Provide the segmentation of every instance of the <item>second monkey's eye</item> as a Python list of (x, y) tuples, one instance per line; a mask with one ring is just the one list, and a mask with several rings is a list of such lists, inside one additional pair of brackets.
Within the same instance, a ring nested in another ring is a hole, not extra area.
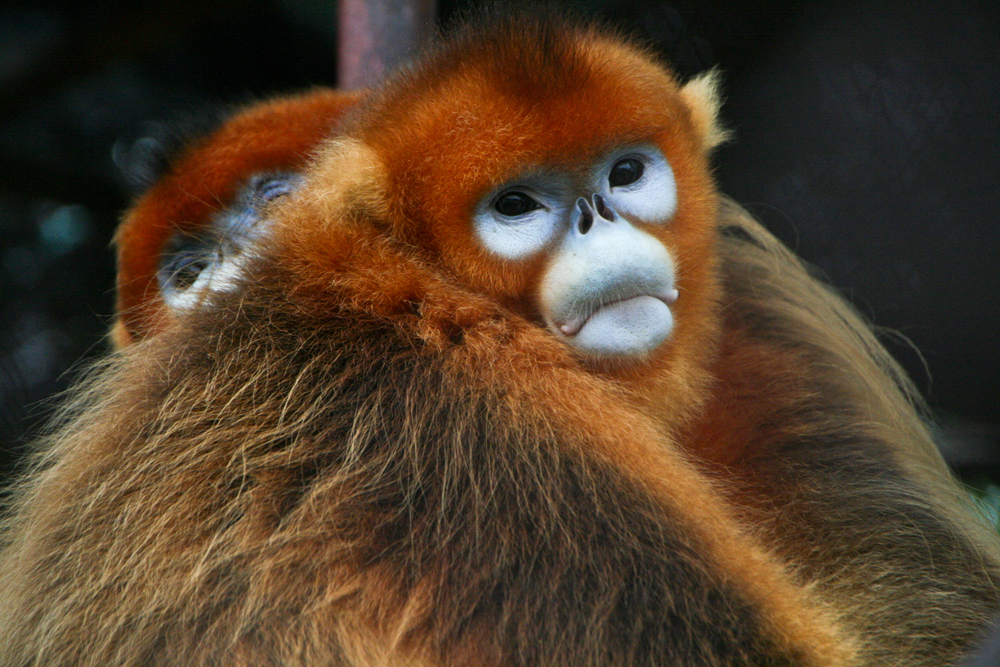
[(644, 164), (635, 158), (627, 158), (619, 161), (613, 166), (609, 174), (608, 179), (610, 187), (617, 187), (630, 185), (638, 181), (642, 176), (644, 172)]
[(261, 206), (293, 192), (298, 184), (297, 177), (285, 174), (278, 174), (254, 178), (249, 185), (250, 203), (255, 206)]
[(508, 217), (516, 217), (543, 207), (539, 203), (526, 194), (519, 192), (509, 192), (500, 196), (494, 204), (494, 209), (502, 215)]

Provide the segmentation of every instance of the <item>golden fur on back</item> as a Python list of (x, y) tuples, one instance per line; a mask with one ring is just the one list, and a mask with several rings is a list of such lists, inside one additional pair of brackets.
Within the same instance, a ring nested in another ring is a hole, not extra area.
[(995, 534), (970, 507), (969, 498), (945, 466), (920, 415), (921, 404), (908, 378), (853, 309), (828, 287), (811, 276), (798, 260), (736, 204), (723, 200), (720, 223), (727, 337), (717, 367), (717, 390), (702, 422), (684, 438), (703, 457), (712, 473), (725, 476), (727, 493), (806, 581), (814, 582), (839, 607), (846, 610), (845, 621), (859, 634), (874, 665), (951, 664), (982, 631), (1000, 604), (996, 581), (1000, 552)]

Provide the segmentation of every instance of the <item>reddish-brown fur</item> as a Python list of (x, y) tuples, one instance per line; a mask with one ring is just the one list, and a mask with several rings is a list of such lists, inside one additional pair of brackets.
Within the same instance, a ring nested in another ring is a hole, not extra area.
[[(189, 152), (135, 207), (120, 230), (118, 352), (79, 392), (17, 495), (0, 560), (0, 665), (759, 665), (951, 665), (998, 605), (996, 541), (971, 518), (912, 405), (906, 380), (857, 317), (739, 209), (715, 193), (707, 154), (724, 135), (715, 122), (718, 100), (710, 78), (683, 86), (644, 52), (608, 34), (551, 19), (496, 18), (460, 29), (408, 70), (366, 97), (321, 91), (248, 109)], [(478, 247), (468, 229), (472, 207), (490, 189), (531, 165), (573, 172), (611, 147), (653, 140), (669, 159), (678, 183), (678, 212), (668, 226), (647, 226), (678, 262), (676, 331), (654, 356), (628, 364), (586, 364), (541, 325), (536, 290), (545, 254), (524, 262), (501, 261)], [(300, 190), (267, 209), (275, 227), (236, 291), (214, 295), (191, 313), (171, 313), (156, 292), (157, 262), (170, 235), (203, 224), (255, 171), (301, 167), (306, 179)]]

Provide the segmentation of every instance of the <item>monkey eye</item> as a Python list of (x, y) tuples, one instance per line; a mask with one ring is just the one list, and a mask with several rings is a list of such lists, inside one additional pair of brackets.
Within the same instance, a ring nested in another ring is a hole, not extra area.
[(627, 186), (636, 182), (641, 178), (644, 172), (644, 164), (635, 158), (626, 158), (617, 162), (611, 169), (608, 177), (609, 185), (613, 187)]
[(508, 217), (517, 217), (538, 209), (542, 208), (542, 205), (529, 196), (523, 193), (514, 191), (506, 193), (500, 196), (493, 205), (494, 209), (502, 215)]
[(205, 271), (219, 260), (213, 242), (204, 237), (178, 235), (168, 243), (168, 247), (162, 258), (157, 276), (161, 289), (168, 301), (172, 296), (189, 290), (198, 280)]
[(570, 185), (569, 179), (554, 172), (531, 171), (485, 194), (476, 205), (471, 222), (475, 236), (483, 248), (495, 255), (508, 260), (523, 260), (539, 252), (552, 240), (560, 228), (565, 226), (570, 202), (564, 201)]
[(252, 192), (252, 200), (259, 204), (265, 204), (291, 193), (295, 190), (296, 182), (288, 176), (282, 175), (273, 175), (258, 178), (251, 184)]
[(210, 260), (206, 257), (179, 256), (170, 264), (165, 269), (169, 272), (170, 280), (173, 284), (174, 289), (181, 291), (189, 289), (196, 281), (201, 274), (210, 264)]

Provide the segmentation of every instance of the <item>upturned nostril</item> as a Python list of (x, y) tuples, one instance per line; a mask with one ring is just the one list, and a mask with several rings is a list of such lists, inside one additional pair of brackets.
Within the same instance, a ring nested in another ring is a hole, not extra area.
[(615, 217), (614, 211), (601, 195), (595, 193), (592, 197), (594, 210), (603, 218), (609, 221), (614, 221)]
[(594, 220), (593, 210), (587, 200), (581, 197), (577, 201), (577, 206), (582, 214), (578, 223), (578, 228), (581, 234), (585, 234), (592, 228)]

